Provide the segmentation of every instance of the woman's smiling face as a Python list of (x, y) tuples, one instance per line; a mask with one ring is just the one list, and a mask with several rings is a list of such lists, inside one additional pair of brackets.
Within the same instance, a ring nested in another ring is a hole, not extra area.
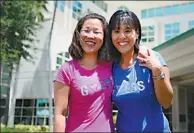
[(112, 30), (111, 37), (112, 35), (112, 40), (113, 44), (118, 51), (122, 54), (124, 54), (132, 50), (134, 50), (134, 46), (137, 39), (138, 39), (138, 35), (134, 29), (133, 29), (129, 26), (125, 24), (121, 23), (119, 26)]
[(118, 58), (119, 59), (121, 55), (128, 53), (134, 52), (137, 54), (138, 54), (139, 48), (139, 43), (141, 39), (141, 27), (140, 22), (138, 18), (133, 12), (129, 11), (118, 10), (112, 15), (109, 21), (109, 26), (110, 38), (112, 47), (110, 46), (111, 47), (113, 52), (111, 52), (115, 55), (114, 58)]
[(99, 49), (102, 47), (104, 35), (102, 22), (98, 19), (89, 19), (85, 21), (81, 29), (80, 34), (80, 38), (81, 42), (80, 40), (81, 46), (82, 48), (84, 53), (89, 54), (98, 53)]

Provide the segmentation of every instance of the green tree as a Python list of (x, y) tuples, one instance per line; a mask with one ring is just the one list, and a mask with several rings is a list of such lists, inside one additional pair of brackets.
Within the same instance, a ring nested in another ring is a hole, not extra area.
[(9, 71), (9, 79), (8, 84), (9, 84), (5, 108), (4, 121), (3, 123), (7, 124), (8, 119), (9, 99), (10, 87), (10, 83), (12, 75), (12, 71), (14, 68), (14, 66), (18, 66), (20, 62), (21, 57), (22, 58), (28, 61), (33, 61), (33, 55), (30, 54), (29, 50), (32, 49), (36, 50), (36, 46), (35, 45), (38, 40), (36, 38), (36, 32), (41, 28), (41, 24), (44, 20), (44, 16), (43, 14), (47, 11), (46, 4), (47, 4), (46, 0), (28, 1), (16, 0), (18, 1), (8, 1), (4, 0), (0, 5), (1, 13), (0, 17), (1, 21), (1, 28), (0, 35), (1, 43), (0, 41), (1, 47), (1, 60), (0, 58), (1, 66), (3, 65), (7, 67)]

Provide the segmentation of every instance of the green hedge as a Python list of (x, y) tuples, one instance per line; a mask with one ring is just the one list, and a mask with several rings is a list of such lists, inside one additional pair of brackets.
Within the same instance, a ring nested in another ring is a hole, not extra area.
[[(47, 126), (40, 126), (26, 125), (18, 124), (13, 127), (15, 128), (11, 128), (4, 126), (6, 125), (1, 124), (1, 132), (49, 132), (49, 127)], [(117, 114), (116, 112), (113, 116), (113, 119), (115, 125), (116, 121)]]
[(22, 125), (20, 124), (14, 126), (16, 127), (13, 128), (5, 127), (5, 125), (1, 124), (1, 132), (49, 132), (49, 127), (47, 126), (38, 126), (26, 125)]

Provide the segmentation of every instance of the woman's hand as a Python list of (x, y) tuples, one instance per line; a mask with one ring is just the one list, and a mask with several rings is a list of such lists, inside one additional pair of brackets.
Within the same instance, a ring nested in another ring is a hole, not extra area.
[(153, 51), (150, 50), (152, 49), (146, 49), (148, 50), (144, 50), (139, 52), (137, 57), (139, 61), (141, 66), (143, 66), (147, 67), (152, 70), (158, 67), (158, 66), (162, 66), (161, 65), (155, 54), (154, 55)]
[(152, 50), (147, 48), (145, 51), (145, 48), (142, 49), (144, 50), (140, 50), (137, 57), (139, 61), (141, 66), (144, 66), (150, 69), (151, 70), (152, 70), (153, 77), (154, 76), (158, 76), (160, 75), (162, 70), (161, 71), (162, 67), (161, 64), (154, 53), (153, 52)]

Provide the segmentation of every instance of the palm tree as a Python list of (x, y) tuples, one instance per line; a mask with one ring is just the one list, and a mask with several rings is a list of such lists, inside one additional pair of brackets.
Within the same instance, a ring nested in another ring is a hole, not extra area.
[(49, 68), (49, 84), (50, 82), (49, 92), (50, 96), (49, 94), (49, 113), (50, 111), (49, 120), (49, 128), (50, 132), (53, 132), (53, 109), (52, 104), (53, 106), (52, 97), (53, 92), (52, 89), (52, 83), (51, 81), (52, 77), (51, 62), (51, 57), (50, 53), (51, 41), (53, 30), (54, 25), (55, 21), (56, 14), (56, 10), (58, 2), (57, 0), (55, 3), (53, 15), (51, 27), (49, 36), (48, 47), (48, 60), (49, 64), (48, 62)]

